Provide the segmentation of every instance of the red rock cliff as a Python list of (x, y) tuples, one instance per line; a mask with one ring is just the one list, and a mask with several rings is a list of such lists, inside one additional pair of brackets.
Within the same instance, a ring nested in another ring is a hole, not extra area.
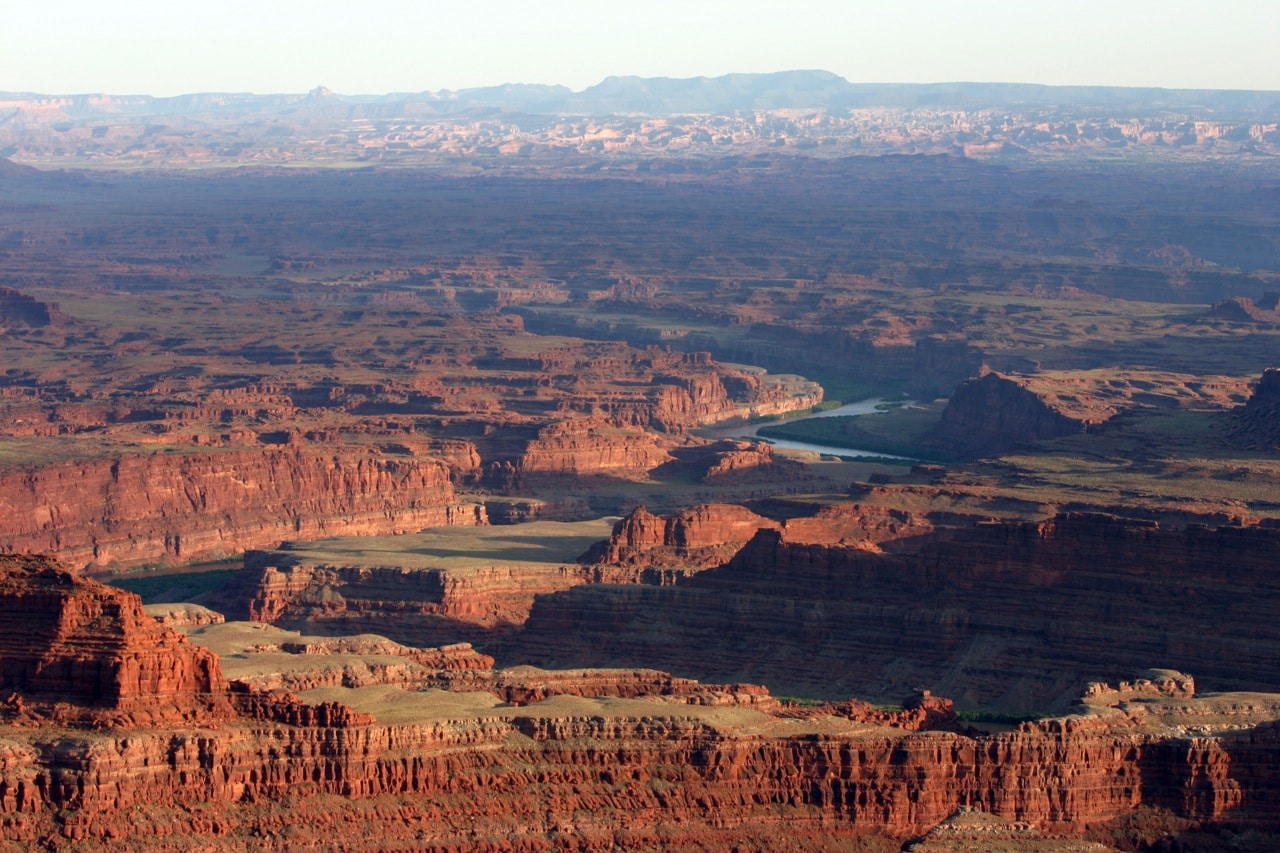
[(764, 529), (725, 566), (702, 571), (671, 587), (581, 587), (537, 599), (522, 633), (506, 640), (504, 655), (544, 666), (652, 666), (702, 680), (764, 682), (776, 691), (815, 695), (858, 695), (890, 701), (918, 686), (955, 698), (960, 707), (1000, 706), (1010, 711), (1034, 711), (1068, 702), (1087, 681), (1117, 681), (1150, 666), (1194, 672), (1208, 689), (1273, 689), (1275, 660), (1280, 657), (1280, 628), (1273, 617), (1280, 605), (1280, 582), (1273, 569), (1280, 550), (1280, 530), (1230, 527), (1173, 529), (1098, 515), (1067, 515), (1044, 523), (994, 522), (956, 531), (907, 553), (877, 554), (855, 544), (788, 543), (783, 533)]
[(774, 737), (739, 734), (689, 716), (544, 716), (529, 708), (489, 717), (406, 725), (346, 728), (225, 726), (216, 731), (44, 737), (10, 734), (0, 741), (0, 790), (4, 799), (7, 839), (22, 842), (46, 836), (87, 849), (163, 849), (181, 839), (225, 846), (359, 845), (375, 837), (381, 848), (410, 845), (442, 850), (587, 849), (849, 849), (858, 837), (884, 838), (886, 851), (946, 820), (962, 805), (1026, 823), (1044, 832), (1078, 837), (1117, 825), (1140, 808), (1186, 828), (1222, 821), (1257, 830), (1275, 829), (1275, 756), (1280, 734), (1272, 725), (1221, 738), (1165, 738), (1101, 719), (1058, 719), (1002, 735), (973, 738), (939, 732)]
[[(0, 651), (6, 688), (15, 691), (0, 710), (12, 719), (24, 702), (56, 698), (114, 711), (148, 706), (194, 710), (196, 715), (156, 714), (145, 728), (90, 730), (66, 715), (48, 729), (30, 715), (0, 738), (0, 812), (6, 841), (90, 850), (324, 846), (428, 847), (441, 850), (770, 848), (847, 849), (859, 835), (885, 839), (889, 850), (945, 820), (961, 806), (974, 807), (1054, 833), (1076, 835), (1119, 825), (1140, 808), (1189, 828), (1220, 820), (1256, 830), (1277, 829), (1279, 728), (1271, 723), (1216, 737), (1185, 737), (1142, 724), (1142, 716), (1117, 712), (1024, 725), (1016, 732), (975, 738), (938, 731), (912, 732), (830, 721), (816, 727), (772, 715), (778, 704), (757, 688), (702, 689), (659, 672), (546, 674), (510, 671), (504, 675), (516, 701), (529, 701), (571, 685), (600, 696), (683, 690), (675, 704), (501, 707), (469, 713), (441, 711), (422, 696), (420, 720), (386, 725), (336, 704), (306, 705), (286, 697), (238, 690), (233, 714), (196, 707), (224, 689), (214, 661), (141, 612), (135, 597), (76, 577), (39, 558), (5, 558), (0, 576)], [(728, 716), (689, 705), (730, 706)]]
[(676, 566), (706, 567), (722, 564), (762, 528), (778, 529), (778, 524), (743, 507), (729, 504), (699, 505), (669, 517), (656, 516), (641, 505), (616, 523), (607, 542), (583, 556), (583, 560), (611, 565)]
[(1039, 387), (1023, 378), (1007, 377), (994, 372), (961, 383), (952, 394), (934, 438), (941, 443), (965, 453), (982, 453), (995, 452), (1052, 438), (1088, 431), (1112, 417), (1117, 409), (1104, 405), (1088, 409), (1067, 403), (1066, 398)]
[(108, 718), (159, 721), (226, 715), (229, 711), (226, 695), (228, 686), (215, 655), (193, 644), (143, 611), (140, 599), (130, 593), (82, 580), (50, 560), (36, 557), (0, 557), (0, 688), (41, 702), (69, 702)]
[(0, 471), (0, 550), (11, 552), (57, 552), (63, 560), (80, 565), (134, 564), (167, 560), (186, 561), (274, 545), (283, 539), (355, 534), (382, 534), (413, 531), (429, 526), (485, 523), (483, 507), (457, 502), (446, 464), (434, 460), (390, 458), (300, 449), (265, 449), (207, 453), (158, 454), (52, 465), (29, 470)]

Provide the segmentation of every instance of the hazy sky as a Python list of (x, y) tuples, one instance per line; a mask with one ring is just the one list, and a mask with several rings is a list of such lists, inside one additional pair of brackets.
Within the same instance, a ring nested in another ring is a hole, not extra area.
[(6, 0), (0, 37), (0, 91), (142, 93), (160, 95), (205, 91), (302, 92), (321, 84), (346, 95), (451, 89), (515, 82), (560, 83), (579, 91), (609, 75), (688, 76), (814, 68), (828, 69), (854, 82), (999, 81), (1209, 88), (1280, 89), (1280, 0), (792, 0), (469, 0), (202, 0)]

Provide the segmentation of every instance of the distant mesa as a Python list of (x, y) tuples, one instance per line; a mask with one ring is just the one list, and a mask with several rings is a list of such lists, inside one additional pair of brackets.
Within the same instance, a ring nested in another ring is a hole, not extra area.
[(498, 86), (406, 93), (343, 95), (321, 85), (304, 94), (195, 93), (171, 97), (0, 93), (0, 103), (34, 114), (41, 112), (77, 119), (105, 116), (181, 114), (234, 107), (251, 111), (276, 109), (319, 99), (356, 108), (414, 105), (452, 114), (476, 108), (540, 114), (595, 114), (639, 113), (654, 114), (730, 113), (737, 111), (818, 108), (844, 109), (873, 107), (938, 109), (943, 108), (1152, 108), (1247, 115), (1262, 121), (1276, 106), (1279, 92), (1188, 90), (1095, 86), (1049, 86), (1036, 84), (955, 82), (926, 84), (853, 83), (829, 71), (812, 69), (688, 78), (612, 76), (577, 93), (562, 85), (508, 83)]
[(943, 412), (941, 423), (931, 438), (937, 443), (967, 454), (980, 454), (997, 452), (1054, 438), (1096, 430), (1120, 411), (1113, 403), (1073, 393), (1068, 381), (1044, 376), (1016, 376), (990, 372), (983, 376), (965, 381), (957, 388)]
[(9, 326), (24, 326), (36, 328), (59, 324), (65, 321), (66, 317), (61, 311), (58, 303), (42, 302), (16, 289), (0, 286), (0, 327)]
[(1242, 323), (1247, 323), (1274, 326), (1280, 326), (1280, 293), (1268, 292), (1257, 302), (1245, 297), (1233, 297), (1214, 303), (1205, 316), (1210, 318)]

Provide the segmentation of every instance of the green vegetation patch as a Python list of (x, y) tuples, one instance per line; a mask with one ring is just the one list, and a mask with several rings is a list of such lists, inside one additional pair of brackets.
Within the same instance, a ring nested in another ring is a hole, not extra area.
[(198, 573), (153, 575), (142, 572), (108, 579), (107, 584), (138, 594), (145, 604), (182, 602), (218, 588), (229, 581), (240, 570), (236, 569), (217, 569)]

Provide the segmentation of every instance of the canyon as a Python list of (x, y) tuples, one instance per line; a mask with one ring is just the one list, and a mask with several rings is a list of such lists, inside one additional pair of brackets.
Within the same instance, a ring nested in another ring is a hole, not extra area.
[[(679, 81), (614, 78), (579, 94), (551, 86), (404, 95), (0, 96), (0, 797), (0, 846), (18, 849), (842, 850), (1269, 851), (1280, 837), (1275, 555), (1280, 552), (1280, 236), (1275, 95), (961, 84), (864, 87), (817, 71)], [(770, 445), (773, 436), (814, 442), (818, 451)]]
[[(925, 85), (857, 85), (822, 70), (683, 79), (611, 77), (578, 93), (561, 86), (508, 86), (381, 96), (338, 93), (320, 86), (305, 94), (204, 93), (166, 98), (106, 94), (60, 95), (0, 93), (0, 142), (23, 159), (46, 165), (71, 158), (90, 166), (286, 163), (503, 165), (555, 159), (574, 168), (599, 159), (693, 158), (728, 146), (752, 154), (782, 150), (816, 156), (857, 156), (946, 152), (981, 157), (1075, 153), (1233, 156), (1274, 154), (1280, 135), (1274, 93), (1177, 91), (1107, 87), (956, 83)], [(686, 163), (666, 165), (678, 174)]]
[[(787, 693), (831, 698), (842, 692), (885, 702), (922, 685), (955, 699), (960, 707), (1018, 714), (1067, 707), (1088, 681), (1115, 681), (1144, 666), (1184, 667), (1217, 690), (1266, 690), (1277, 639), (1271, 631), (1277, 596), (1269, 578), (1280, 531), (1275, 526), (1176, 527), (1097, 514), (1069, 513), (1038, 522), (993, 520), (932, 531), (924, 518), (898, 522), (906, 540), (890, 551), (861, 538), (845, 543), (775, 525), (763, 528), (728, 562), (668, 586), (582, 586), (536, 600), (523, 631), (498, 645), (494, 655), (543, 665), (634, 665), (638, 661), (698, 678), (761, 681)], [(750, 624), (750, 643), (737, 635)]]
[[(406, 693), (385, 685), (346, 690), (354, 705), (312, 704), (222, 677), (216, 658), (145, 615), (135, 597), (72, 575), (43, 560), (4, 558), (5, 603), (35, 595), (39, 607), (3, 610), (4, 689), (37, 699), (57, 695), (62, 720), (78, 711), (101, 721), (145, 702), (172, 705), (167, 719), (126, 717), (102, 728), (48, 735), (42, 706), (11, 698), (0, 710), (10, 722), (0, 763), (7, 840), (94, 849), (126, 844), (135, 849), (169, 849), (182, 839), (206, 839), (224, 848), (313, 845), (326, 836), (377, 832), (381, 849), (404, 849), (427, 842), (433, 849), (589, 849), (618, 844), (641, 850), (709, 843), (845, 849), (862, 837), (862, 849), (890, 849), (945, 822), (963, 808), (1012, 819), (1051, 835), (1167, 834), (1225, 820), (1238, 827), (1271, 827), (1276, 803), (1275, 758), (1280, 731), (1255, 719), (1280, 699), (1195, 698), (1186, 680), (1159, 700), (1143, 699), (1143, 689), (1162, 695), (1161, 680), (1093, 690), (1096, 706), (1086, 713), (989, 735), (956, 732), (949, 703), (925, 695), (892, 714), (858, 703), (792, 713), (760, 687), (706, 687), (687, 680), (618, 674), (566, 683), (580, 695), (510, 686), (537, 673), (507, 671), (507, 702), (479, 691)], [(121, 673), (98, 690), (68, 695), (60, 688), (68, 659)], [(88, 617), (122, 642), (111, 646), (73, 630)], [(1196, 712), (1199, 735), (1182, 733), (1170, 722)], [(23, 657), (44, 663), (19, 671), (6, 662)], [(52, 633), (66, 638), (56, 651), (38, 638)], [(338, 650), (297, 647), (301, 656)]]

